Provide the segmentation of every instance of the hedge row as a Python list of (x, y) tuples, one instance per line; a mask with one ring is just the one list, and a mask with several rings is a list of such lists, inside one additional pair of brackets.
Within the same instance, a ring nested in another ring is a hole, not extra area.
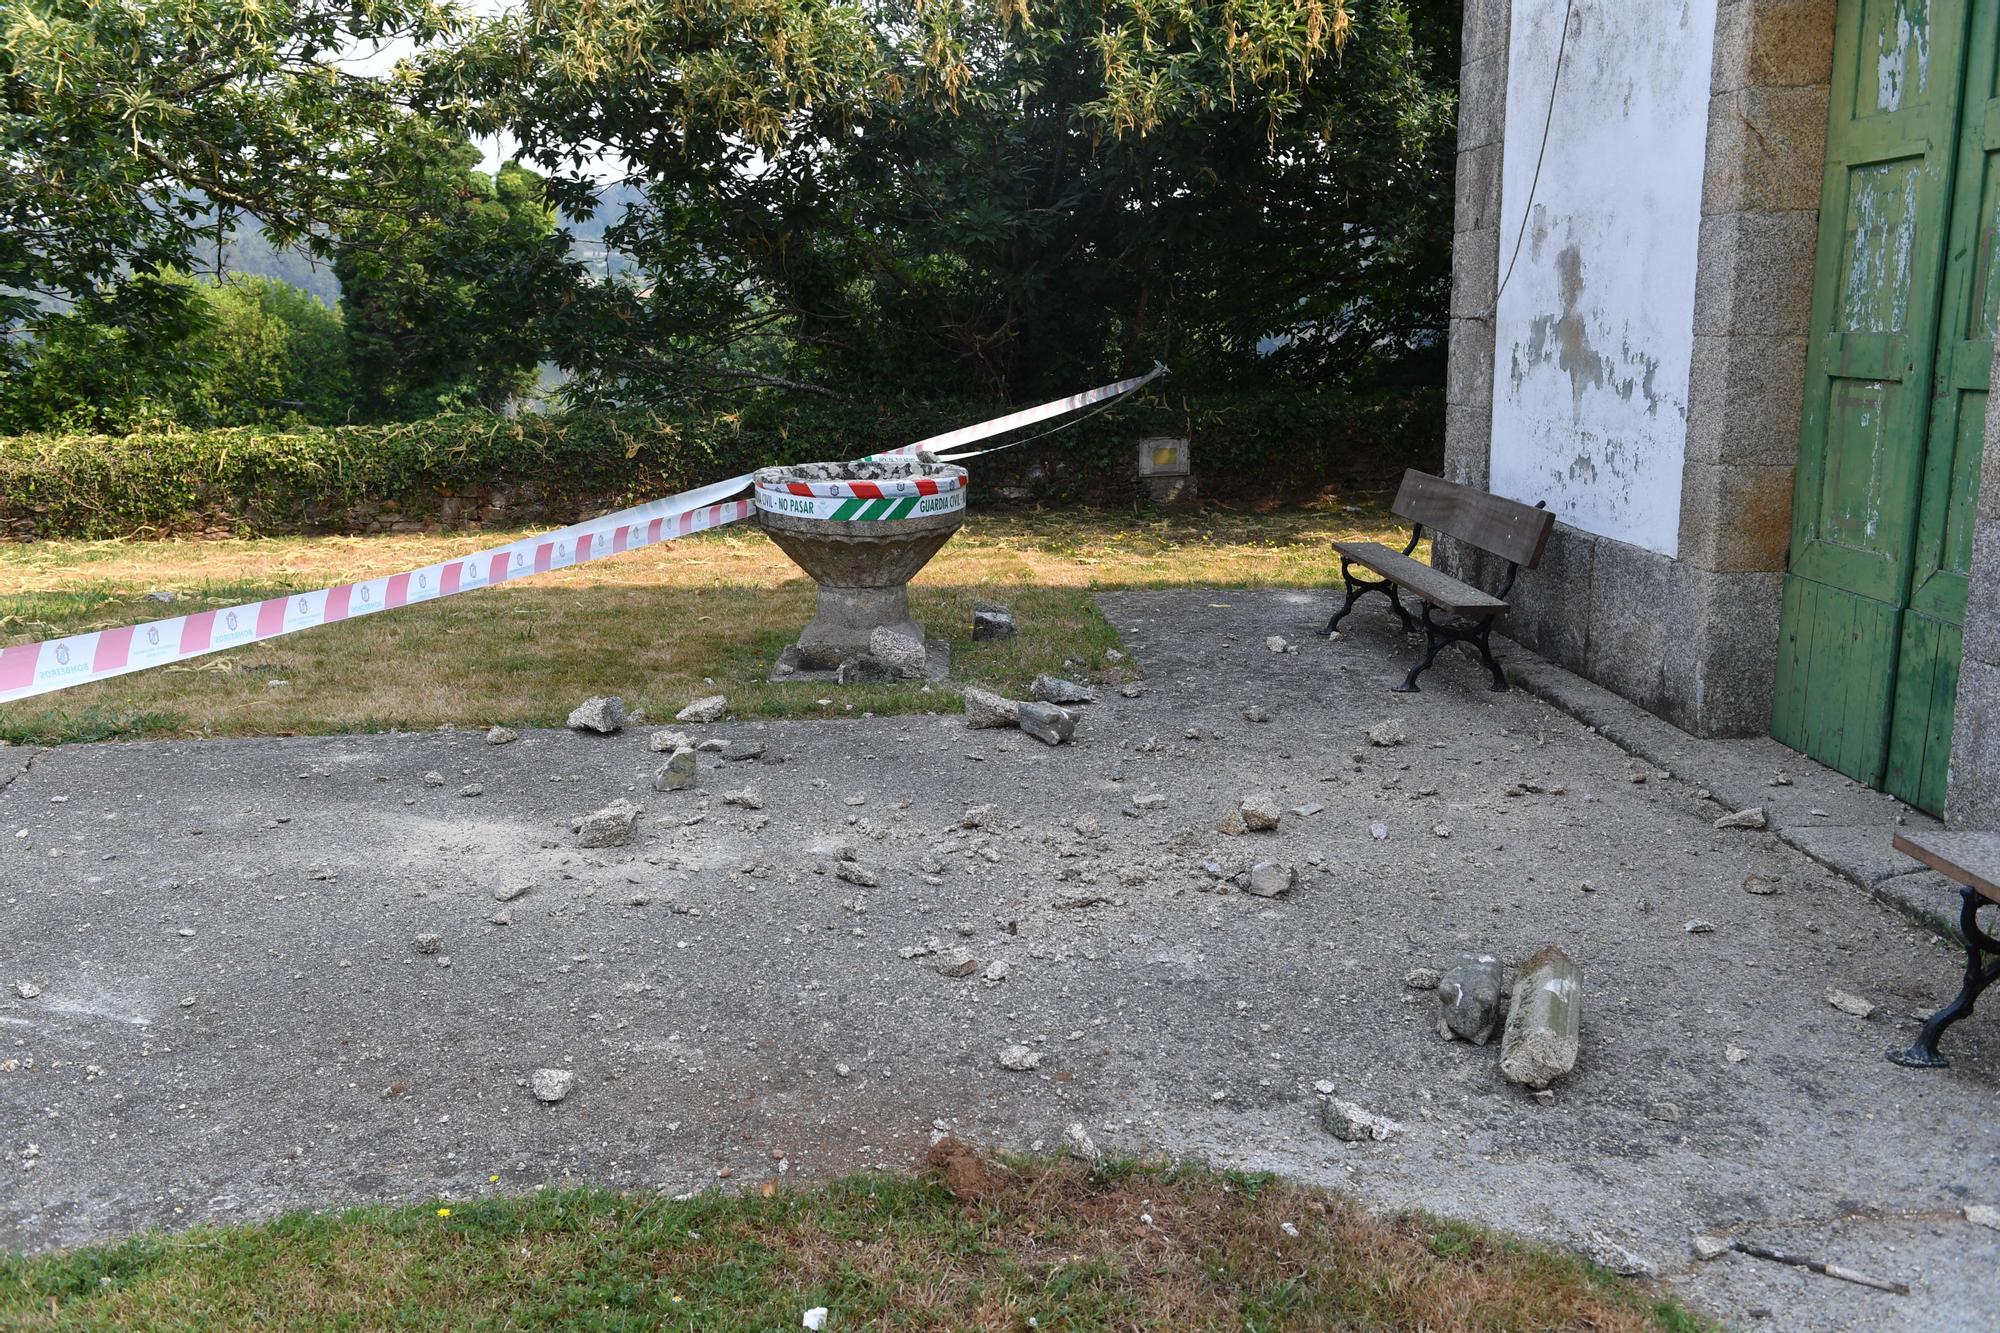
[[(125, 437), (37, 435), (0, 439), (0, 531), (19, 536), (98, 538), (217, 530), (262, 535), (501, 521), (566, 521), (771, 464), (853, 457), (998, 414), (1006, 407), (963, 401), (837, 403), (764, 400), (737, 411), (664, 415), (641, 412), (556, 414), (508, 419), (474, 413), (388, 426), (279, 430), (263, 427), (153, 433)], [(1434, 467), (1441, 450), (1442, 403), (1433, 390), (1367, 395), (1325, 392), (1165, 395), (1119, 406), (1043, 440), (976, 461), (975, 485), (981, 497), (1124, 504), (1138, 497), (1134, 442), (1148, 435), (1188, 435), (1202, 496), (1238, 503), (1300, 499), (1327, 487), (1383, 484), (1406, 465)]]

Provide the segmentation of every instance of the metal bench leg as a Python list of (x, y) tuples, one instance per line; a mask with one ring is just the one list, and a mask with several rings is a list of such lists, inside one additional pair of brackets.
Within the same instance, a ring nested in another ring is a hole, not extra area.
[[(1934, 1012), (1924, 1024), (1915, 1043), (1911, 1047), (1888, 1051), (1887, 1058), (1896, 1064), (1916, 1068), (1940, 1068), (1948, 1066), (1949, 1060), (1938, 1050), (1938, 1041), (1949, 1027), (1971, 1013), (1980, 995), (2000, 977), (2000, 940), (1979, 929), (1977, 922), (1978, 909), (1989, 901), (1970, 886), (1961, 886), (1960, 929), (1965, 938), (1967, 955), (1963, 982), (1959, 993), (1949, 1004)], [(1994, 961), (1984, 962), (1983, 954), (1995, 955)]]
[(1490, 634), (1493, 622), (1492, 616), (1483, 619), (1476, 635), (1470, 637), (1468, 641), (1477, 646), (1481, 659), (1492, 673), (1492, 683), (1489, 688), (1493, 692), (1507, 692), (1509, 687), (1501, 667), (1490, 648)]
[(1422, 609), (1423, 625), (1427, 641), (1427, 652), (1410, 670), (1403, 682), (1392, 689), (1398, 693), (1411, 693), (1422, 692), (1416, 680), (1423, 672), (1431, 667), (1440, 651), (1453, 640), (1440, 634), (1439, 628), (1432, 621), (1429, 604), (1425, 603)]
[(1400, 588), (1386, 580), (1376, 581), (1357, 579), (1352, 573), (1347, 560), (1342, 558), (1342, 573), (1346, 588), (1345, 600), (1329, 621), (1324, 634), (1329, 637), (1335, 632), (1341, 622), (1354, 608), (1360, 598), (1370, 592), (1380, 592), (1387, 596), (1395, 613), (1407, 632), (1415, 632), (1418, 627), (1400, 600)]

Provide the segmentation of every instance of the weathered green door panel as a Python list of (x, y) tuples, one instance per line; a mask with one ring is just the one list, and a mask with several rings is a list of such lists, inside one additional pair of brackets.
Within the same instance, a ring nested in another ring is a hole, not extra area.
[(2000, 299), (2000, 0), (1843, 0), (1839, 10), (1817, 277), (1773, 733), (1829, 764), (1933, 811), (1943, 807), (1987, 398)]
[[(1887, 767), (1896, 664), (1917, 541), (1940, 307), (1947, 267), (1945, 219), (1951, 204), (1968, 0), (1843, 0), (1839, 8), (1807, 378), (1773, 725), (1775, 737), (1856, 778), (1879, 784)], [(1977, 0), (1987, 10), (2000, 0)]]
[(1993, 289), (1996, 237), (2000, 237), (2000, 151), (1993, 146), (2000, 123), (2000, 98), (1996, 98), (1996, 44), (2000, 44), (2000, 2), (1979, 0), (1968, 39), (1964, 71), (1965, 87), (1951, 210), (1946, 225), (1947, 274), (1942, 293), (1911, 566), (1912, 576), (1901, 642), (1886, 789), (1923, 809), (1943, 811), (1971, 556), (1971, 544), (2000, 297)]
[(1898, 629), (1902, 616), (1900, 608), (1810, 580), (1788, 577), (1784, 586), (1773, 735), (1849, 776), (1872, 784), (1879, 781), (1887, 745)]
[(1963, 633), (1956, 623), (1940, 621), (1912, 612), (1905, 613), (1898, 661), (1889, 762), (1884, 787), (1919, 808), (1935, 811), (1943, 810)]

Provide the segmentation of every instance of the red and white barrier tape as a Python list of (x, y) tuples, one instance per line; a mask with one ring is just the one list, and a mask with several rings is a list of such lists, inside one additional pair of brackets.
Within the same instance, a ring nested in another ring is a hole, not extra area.
[[(674, 496), (648, 502), (553, 531), (399, 574), (135, 625), (0, 649), (0, 704), (176, 662), (394, 608), (443, 598), (609, 557), (742, 520), (752, 513), (754, 501), (739, 495), (753, 480), (748, 473)], [(1130, 393), (1162, 372), (1154, 372), (971, 426), (870, 457), (898, 456), (968, 444)], [(962, 484), (949, 494), (962, 507), (966, 492)]]

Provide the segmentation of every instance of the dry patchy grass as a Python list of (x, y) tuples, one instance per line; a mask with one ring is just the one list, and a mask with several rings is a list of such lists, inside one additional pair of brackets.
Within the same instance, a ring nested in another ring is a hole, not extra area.
[(1273, 1180), (1192, 1169), (1042, 1160), (981, 1163), (947, 1139), (922, 1177), (854, 1176), (821, 1186), (677, 1199), (556, 1190), (416, 1207), (378, 1208), (137, 1240), (26, 1260), (0, 1260), (0, 1322), (20, 1330), (183, 1327), (254, 1329), (550, 1328), (736, 1330), (798, 1328), (804, 1309), (827, 1306), (830, 1329), (941, 1330), (1109, 1329), (1398, 1330), (1693, 1330), (1707, 1325), (1582, 1260), (1418, 1213), (1378, 1218), (1343, 1196)]
[[(900, 713), (957, 706), (951, 695), (908, 686), (849, 687), (829, 706), (825, 687), (764, 682), (769, 663), (811, 615), (813, 585), (752, 527), (740, 526), (481, 592), (309, 631), (221, 655), (0, 708), (0, 739), (36, 743), (137, 736), (289, 734), (502, 723), (553, 726), (585, 695), (613, 692), (660, 718), (701, 694), (726, 691), (738, 716), (810, 716), (834, 709)], [(1118, 641), (1089, 599), (1093, 589), (1161, 586), (1326, 585), (1331, 576), (1326, 543), (1337, 537), (1391, 535), (1400, 526), (1375, 503), (1268, 514), (1149, 519), (1111, 513), (975, 516), (911, 587), (914, 612), (933, 631), (954, 639), (954, 677), (1018, 692), (1035, 673), (1078, 660), (1110, 679), (1104, 652)], [(493, 546), (517, 534), (488, 532), (450, 535), (203, 541), (48, 542), (0, 546), (0, 645), (160, 618), (148, 590), (174, 591), (178, 614), (391, 573)], [(1016, 641), (973, 644), (965, 639), (972, 601), (983, 596), (1011, 603), (1024, 629)]]

